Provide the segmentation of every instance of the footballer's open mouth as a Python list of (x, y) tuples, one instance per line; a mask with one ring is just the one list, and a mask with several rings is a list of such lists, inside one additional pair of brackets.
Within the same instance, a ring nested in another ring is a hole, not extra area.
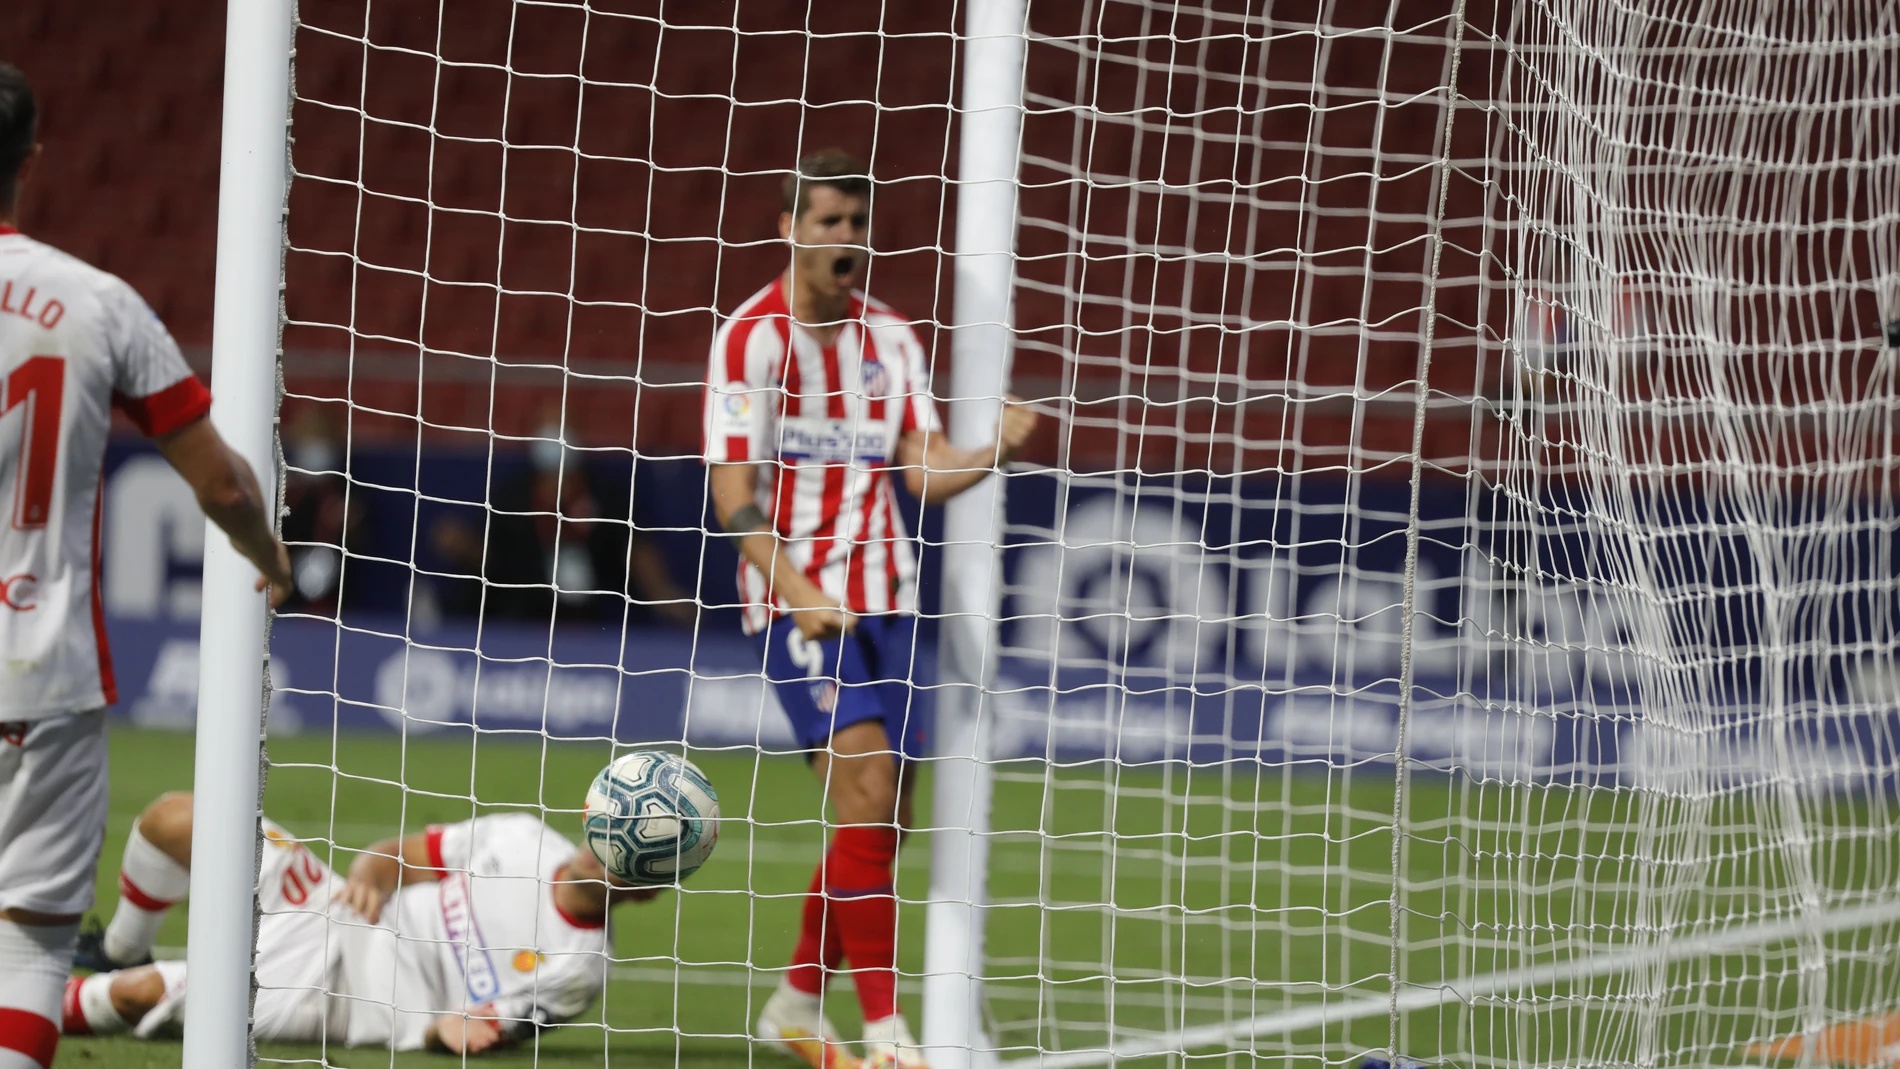
[(835, 259), (832, 266), (834, 276), (841, 278), (851, 273), (858, 263), (857, 256), (840, 256)]

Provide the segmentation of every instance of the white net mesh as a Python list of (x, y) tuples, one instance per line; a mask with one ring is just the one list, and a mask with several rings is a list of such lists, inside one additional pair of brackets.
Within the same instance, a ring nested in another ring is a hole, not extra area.
[[(1067, 419), (1054, 509), (1011, 509), (1014, 563), (999, 751), (1075, 762), (1010, 764), (1001, 779), (993, 920), (990, 1008), (999, 1041), (1077, 1065), (1146, 1053), (1346, 1059), (1377, 1050), (1466, 1064), (1700, 1064), (1760, 1058), (1751, 1043), (1891, 1012), (1883, 944), (1894, 923), (1891, 788), (1891, 365), (1880, 335), (1891, 308), (1895, 82), (1890, 16), (1757, 5), (1565, 5), (1427, 12), (1397, 7), (1104, 3), (1079, 11), (1035, 8), (1024, 149), (1019, 371), (1044, 371)], [(1816, 1039), (1850, 1059), (1845, 1031)]]
[[(1040, 0), (1029, 7), (1013, 384), (1053, 425), (1010, 474), (998, 683), (983, 708), (996, 777), (983, 1007), (995, 1055), (1064, 1065), (1140, 1056), (1345, 1063), (1379, 1051), (1462, 1064), (1743, 1064), (1791, 1034), (1839, 1062), (1879, 1048), (1895, 998), (1894, 630), (1892, 349), (1900, 67), (1891, 10), (1734, 3), (1407, 6)], [(870, 284), (944, 354), (956, 198), (954, 13), (904, 5), (396, 4), (325, 0), (300, 16), (284, 422), (306, 600), (278, 624), (280, 718), (265, 808), (341, 868), (377, 838), (501, 810), (531, 812), (570, 836), (587, 779), (626, 744), (683, 745), (723, 794), (721, 851), (680, 894), (620, 916), (595, 1006), (536, 1041), (559, 1065), (745, 1057), (764, 990), (778, 980), (827, 824), (736, 617), (730, 551), (704, 531), (699, 386), (714, 325), (782, 267), (776, 182), (802, 151), (836, 143), (866, 155), (879, 182)], [(926, 859), (913, 847), (899, 862), (901, 1002), (917, 1017)], [(929, 694), (936, 599), (927, 552), (917, 681)], [(848, 997), (826, 1007), (854, 1035)]]

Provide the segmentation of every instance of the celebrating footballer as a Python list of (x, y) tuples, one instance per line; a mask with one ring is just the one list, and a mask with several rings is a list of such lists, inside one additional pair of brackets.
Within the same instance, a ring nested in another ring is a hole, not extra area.
[(959, 448), (945, 437), (931, 394), (928, 355), (906, 318), (858, 288), (868, 269), (872, 184), (866, 166), (841, 151), (827, 150), (808, 155), (785, 181), (779, 230), (789, 244), (789, 267), (736, 309), (717, 331), (710, 356), (704, 414), (704, 452), (718, 522), (739, 541), (744, 628), (763, 646), (765, 670), (836, 816), (837, 830), (813, 874), (791, 967), (763, 1009), (759, 1035), (819, 1069), (841, 1069), (850, 1059), (820, 1008), (827, 975), (848, 963), (864, 1017), (864, 1069), (923, 1065), (896, 998), (894, 865), (903, 830), (911, 823), (913, 777), (904, 776), (905, 755), (916, 740), (910, 723), (917, 554), (895, 504), (895, 477), (926, 505), (940, 503), (980, 483), (1016, 454), (1035, 428), (1035, 414), (1012, 399), (1003, 406), (995, 441)]

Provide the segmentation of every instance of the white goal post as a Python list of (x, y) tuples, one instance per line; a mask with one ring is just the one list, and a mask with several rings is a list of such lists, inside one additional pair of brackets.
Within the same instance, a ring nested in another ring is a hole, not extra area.
[[(931, 878), (924, 979), (923, 1041), (932, 1067), (959, 1069), (995, 1062), (984, 1024), (982, 987), (992, 777), (987, 739), (994, 715), (986, 700), (993, 687), (998, 652), (993, 622), (1000, 619), (1000, 554), (1004, 509), (1002, 480), (991, 479), (946, 505), (943, 557), (944, 592), (932, 810)], [(964, 6), (957, 223), (954, 262), (955, 295), (948, 430), (954, 442), (970, 445), (993, 439), (1000, 402), (1010, 391), (1012, 304), (1024, 55), (1026, 0), (977, 0)]]
[[(206, 519), (200, 650), (216, 652), (200, 658), (194, 787), (193, 860), (187, 948), (193, 987), (184, 1036), (184, 1064), (234, 1067), (252, 1064), (251, 1019), (254, 892), (259, 847), (260, 747), (268, 698), (268, 608), (252, 567)], [(259, 0), (229, 4), (227, 19), (212, 374), (216, 390), (211, 417), (225, 440), (247, 460), (267, 499), (275, 502), (280, 483), (276, 436), (284, 250), (293, 0)]]
[[(935, 1069), (1277, 1060), (1318, 1069), (1383, 1056), (1463, 1066), (1756, 1064), (1792, 1044), (1839, 1062), (1850, 1031), (1900, 1020), (1900, 504), (1900, 261), (1900, 16), (1872, 5), (1719, 0), (1384, 3), (1317, 0), (967, 0), (963, 4), (695, 5), (624, 0), (265, 3), (229, 11), (213, 416), (260, 473), (342, 487), (339, 530), (291, 540), (331, 583), (279, 616), (272, 648), (242, 561), (207, 538), (191, 925), (188, 1065), (239, 1065), (250, 1057), (250, 946), (230, 920), (253, 909), (260, 726), (327, 823), (296, 831), (338, 866), (373, 839), (500, 808), (535, 812), (564, 833), (585, 786), (574, 771), (636, 744), (686, 751), (726, 798), (721, 849), (675, 896), (622, 917), (596, 1007), (539, 1039), (617, 1062), (757, 1053), (759, 1004), (781, 975), (829, 822), (738, 619), (730, 550), (708, 525), (697, 416), (712, 329), (782, 264), (776, 184), (804, 152), (837, 144), (866, 156), (877, 184), (869, 291), (916, 322), (951, 441), (985, 442), (1010, 393), (1036, 408), (1044, 428), (1021, 457), (915, 529), (925, 564), (909, 693), (929, 717), (914, 842), (899, 856), (899, 996)], [(527, 572), (494, 565), (508, 523), (534, 556)], [(290, 423), (306, 419), (334, 440), (289, 457)], [(852, 1015), (844, 963), (825, 1012)], [(282, 400), (288, 465), (271, 439)]]

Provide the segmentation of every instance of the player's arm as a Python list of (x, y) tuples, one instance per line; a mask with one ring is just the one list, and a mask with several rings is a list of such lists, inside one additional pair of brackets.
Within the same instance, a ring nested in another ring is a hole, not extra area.
[(203, 513), (231, 538), (232, 545), (260, 571), (257, 589), (269, 587), (272, 606), (280, 605), (293, 587), (287, 549), (274, 533), (269, 504), (248, 462), (227, 444), (208, 418), (202, 417), (153, 439), (160, 453), (193, 490)]
[(442, 874), (429, 841), (429, 832), (378, 841), (358, 855), (352, 863), (344, 885), (336, 897), (373, 924), (378, 920), (383, 906), (400, 885), (439, 880)]
[(1038, 418), (1028, 406), (1012, 395), (1007, 398), (1000, 413), (996, 439), (988, 444), (972, 448), (956, 447), (940, 432), (933, 433), (920, 429), (907, 432), (898, 440), (894, 465), (903, 471), (906, 487), (926, 505), (939, 504), (971, 488), (1012, 459), (1032, 434)]
[(853, 630), (855, 622), (840, 605), (787, 560), (780, 548), (775, 528), (756, 504), (758, 473), (756, 466), (748, 463), (717, 463), (709, 465), (710, 488), (716, 518), (722, 529), (738, 538), (740, 553), (766, 576), (770, 590), (787, 603), (801, 632), (810, 639), (833, 638)]

